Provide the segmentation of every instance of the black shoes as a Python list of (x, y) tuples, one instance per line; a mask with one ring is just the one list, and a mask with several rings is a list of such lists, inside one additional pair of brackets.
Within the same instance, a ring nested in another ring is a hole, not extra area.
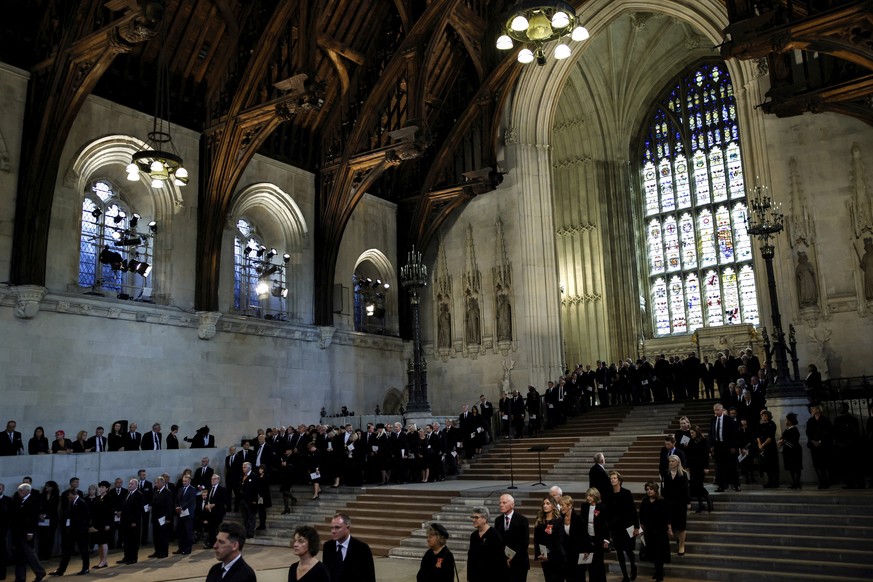
[(51, 572), (47, 575), (54, 576), (63, 576), (64, 574), (64, 572), (62, 571), (56, 570)]
[(260, 526), (256, 527), (256, 531), (261, 531), (266, 530), (266, 526), (264, 525), (258, 525)]
[(725, 488), (720, 486), (715, 491), (720, 493), (725, 491)]
[(637, 568), (636, 564), (631, 564), (631, 572), (630, 579), (632, 582), (636, 580), (637, 576)]
[(76, 574), (80, 576), (82, 575), (86, 575), (90, 573), (90, 570), (88, 569), (84, 569), (82, 570)]

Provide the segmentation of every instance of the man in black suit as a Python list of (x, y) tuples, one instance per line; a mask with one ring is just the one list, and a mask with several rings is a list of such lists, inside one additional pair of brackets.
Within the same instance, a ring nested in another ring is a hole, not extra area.
[(211, 548), (215, 544), (219, 526), (224, 520), (227, 504), (227, 493), (226, 488), (220, 485), (220, 476), (215, 474), (211, 478), (211, 482), (208, 488), (206, 510), (208, 513), (208, 526), (207, 537), (204, 543), (204, 549)]
[(122, 547), (124, 540), (122, 533), (119, 530), (119, 522), (117, 521), (120, 517), (124, 502), (129, 492), (120, 477), (115, 479), (114, 486), (110, 488), (107, 494), (113, 509), (114, 516), (109, 544), (110, 548)]
[(528, 551), (530, 540), (529, 522), (526, 517), (519, 512), (514, 512), (515, 502), (513, 496), (504, 493), (499, 499), (499, 506), (501, 514), (495, 520), (494, 526), (507, 548), (516, 552), (512, 559), (507, 558), (509, 570), (509, 582), (525, 582), (530, 568)]
[[(140, 538), (144, 515), (143, 508), (145, 502), (142, 494), (138, 488), (139, 482), (135, 479), (130, 479), (127, 488), (123, 490), (126, 495), (122, 499), (119, 515), (121, 519), (118, 523), (119, 541), (124, 544), (124, 554), (122, 559), (117, 562), (120, 564), (137, 564), (140, 544)], [(116, 499), (123, 497), (116, 493)]]
[[(662, 482), (666, 481), (666, 476), (669, 470), (669, 456), (676, 455), (679, 459), (682, 467), (687, 469), (687, 464), (685, 454), (682, 450), (676, 447), (675, 435), (665, 435), (664, 440), (664, 445), (660, 451), (659, 466), (659, 472)], [(612, 492), (611, 488), (606, 492)]]
[(159, 423), (154, 423), (151, 432), (143, 434), (141, 441), (141, 450), (160, 450), (162, 447), (162, 438), (161, 427)]
[(6, 574), (7, 552), (6, 544), (11, 516), (12, 507), (10, 498), (5, 495), (5, 484), (0, 483), (0, 580), (5, 580)]
[(143, 511), (144, 513), (141, 537), (141, 545), (146, 545), (148, 536), (149, 513), (150, 507), (153, 501), (153, 484), (146, 479), (147, 475), (146, 470), (140, 469), (138, 472), (138, 489), (142, 495), (144, 500)]
[(25, 580), (28, 565), (36, 576), (35, 582), (39, 582), (45, 578), (47, 572), (40, 563), (34, 548), (34, 540), (37, 534), (41, 505), (39, 498), (32, 494), (31, 484), (23, 483), (17, 487), (17, 499), (13, 499), (11, 503), (12, 517), (12, 531), (13, 553), (15, 557), (15, 579), (21, 581)]
[(104, 427), (98, 426), (95, 430), (95, 435), (88, 439), (86, 443), (87, 448), (95, 452), (104, 452), (108, 450), (108, 440), (106, 436), (104, 436)]
[(138, 427), (136, 422), (131, 422), (128, 429), (127, 433), (125, 433), (123, 444), (125, 451), (136, 451), (140, 449), (142, 438), (142, 434), (136, 430)]
[(372, 553), (368, 544), (350, 536), (351, 520), (347, 514), (337, 513), (331, 521), (331, 534), (332, 540), (327, 542), (323, 545), (322, 558), (324, 564), (330, 573), (332, 582), (375, 582), (375, 569)]
[(220, 523), (214, 548), (216, 558), (219, 562), (211, 568), (206, 578), (206, 582), (256, 582), (257, 578), (254, 571), (244, 560), (241, 554), (246, 537), (242, 526), (232, 522)]
[(258, 477), (253, 471), (253, 464), (247, 461), (243, 463), (240, 490), (240, 509), (245, 527), (247, 539), (254, 537), (255, 527), (255, 521), (258, 514), (257, 510), (258, 490)]
[(737, 423), (728, 417), (722, 404), (718, 402), (713, 408), (715, 414), (710, 424), (709, 439), (711, 448), (711, 452), (716, 464), (716, 478), (717, 492), (723, 492), (729, 486), (733, 485), (736, 491), (740, 491), (737, 468), (737, 446), (738, 432)]
[(148, 558), (166, 558), (169, 554), (169, 539), (174, 511), (174, 503), (172, 495), (166, 485), (165, 479), (160, 476), (155, 478), (155, 491), (152, 498), (151, 519), (153, 528), (154, 546), (155, 550)]
[(256, 469), (261, 466), (265, 467), (265, 471), (267, 474), (271, 472), (274, 467), (274, 454), (271, 446), (267, 442), (266, 436), (263, 433), (257, 436), (257, 444), (254, 451), (255, 455), (253, 465)]
[(605, 456), (601, 453), (596, 453), (593, 458), (594, 464), (589, 470), (589, 487), (597, 489), (601, 494), (601, 498), (611, 492), (612, 488), (607, 470), (605, 468)]
[(185, 440), (191, 442), (191, 448), (215, 448), (214, 436), (210, 434), (210, 430), (208, 426), (205, 426), (198, 429), (194, 437), (190, 438), (186, 437)]
[(194, 487), (200, 489), (206, 488), (210, 486), (212, 477), (215, 471), (209, 466), (209, 457), (203, 457), (201, 460), (201, 466), (195, 470), (193, 478), (191, 482)]
[(69, 563), (74, 548), (78, 549), (82, 562), (82, 570), (77, 574), (82, 575), (89, 573), (90, 550), (89, 543), (90, 512), (87, 503), (79, 497), (77, 490), (71, 489), (66, 492), (69, 501), (67, 511), (62, 513), (60, 517), (60, 522), (65, 529), (62, 538), (62, 556), (58, 568), (49, 574), (53, 576), (63, 576)]
[(523, 436), (525, 413), (526, 409), (524, 400), (517, 390), (514, 389), (511, 403), (512, 419), (516, 439), (521, 439)]
[(175, 498), (175, 506), (174, 510), (178, 518), (178, 526), (179, 546), (177, 550), (172, 553), (176, 554), (187, 555), (191, 553), (191, 549), (193, 542), (193, 536), (194, 522), (197, 500), (197, 491), (195, 487), (191, 485), (191, 477), (185, 474), (182, 478), (182, 485), (176, 493)]
[(0, 438), (0, 456), (12, 456), (24, 454), (24, 450), (21, 433), (15, 430), (17, 425), (15, 420), (8, 421), (5, 433)]
[[(228, 454), (225, 459), (225, 472), (224, 474), (226, 486), (228, 490), (226, 502), (227, 502), (227, 511), (235, 510), (239, 512), (239, 489), (241, 477), (241, 469), (237, 462), (238, 453), (235, 446), (230, 446), (228, 450)], [(233, 507), (231, 501), (233, 497)]]

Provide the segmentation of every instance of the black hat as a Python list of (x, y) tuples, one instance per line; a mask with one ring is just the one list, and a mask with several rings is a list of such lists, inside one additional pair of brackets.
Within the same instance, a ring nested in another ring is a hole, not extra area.
[(375, 428), (378, 429), (384, 429), (385, 427), (386, 426), (382, 423), (378, 423)]
[(439, 536), (447, 539), (450, 537), (448, 532), (444, 526), (438, 523), (434, 522), (430, 526)]
[(108, 481), (104, 480), (102, 481), (100, 481), (99, 484), (100, 487), (104, 487), (108, 489), (111, 488), (111, 484)]

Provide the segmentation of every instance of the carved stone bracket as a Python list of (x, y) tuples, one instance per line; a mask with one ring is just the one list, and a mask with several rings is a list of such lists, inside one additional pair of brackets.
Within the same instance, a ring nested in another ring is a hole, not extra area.
[(564, 160), (553, 162), (553, 168), (558, 169), (563, 169), (575, 167), (583, 165), (590, 162), (591, 160), (590, 156), (578, 156)]
[(600, 301), (602, 298), (601, 294), (597, 293), (591, 294), (575, 295), (563, 298), (562, 301), (562, 306), (566, 307), (571, 305), (575, 305)]
[(215, 337), (217, 330), (217, 324), (222, 315), (220, 312), (198, 312), (199, 319), (198, 332), (198, 337), (203, 340), (209, 340)]
[(329, 347), (332, 343), (334, 335), (336, 331), (336, 327), (332, 326), (319, 326), (318, 329), (320, 333), (319, 346), (321, 349), (325, 349)]
[(590, 222), (585, 223), (581, 223), (577, 225), (573, 225), (559, 228), (556, 233), (559, 237), (571, 237), (581, 233), (589, 232), (594, 230), (598, 227)]
[(33, 285), (23, 285), (12, 288), (12, 292), (16, 299), (15, 317), (22, 319), (33, 319), (40, 310), (40, 304), (47, 291), (45, 287)]

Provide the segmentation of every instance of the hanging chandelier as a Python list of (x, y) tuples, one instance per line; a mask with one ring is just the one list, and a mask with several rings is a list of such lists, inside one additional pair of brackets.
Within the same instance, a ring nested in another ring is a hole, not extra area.
[(518, 2), (504, 22), (502, 35), (497, 39), (496, 46), (499, 50), (513, 49), (514, 41), (526, 45), (519, 53), (516, 59), (521, 63), (526, 64), (535, 61), (540, 66), (545, 66), (546, 60), (544, 44), (558, 39), (553, 55), (556, 60), (567, 59), (571, 54), (570, 41), (580, 42), (590, 38), (587, 29), (579, 24), (574, 8), (566, 2), (541, 0)]
[(146, 143), (132, 156), (131, 162), (126, 167), (127, 179), (131, 181), (139, 181), (142, 174), (148, 177), (153, 188), (164, 188), (168, 182), (180, 187), (187, 185), (189, 177), (181, 157), (173, 144), (169, 119), (169, 103), (170, 99), (169, 82), (169, 66), (166, 60), (166, 26), (162, 21), (160, 39), (160, 48), (158, 56), (155, 89), (155, 112), (152, 129), (147, 135)]

